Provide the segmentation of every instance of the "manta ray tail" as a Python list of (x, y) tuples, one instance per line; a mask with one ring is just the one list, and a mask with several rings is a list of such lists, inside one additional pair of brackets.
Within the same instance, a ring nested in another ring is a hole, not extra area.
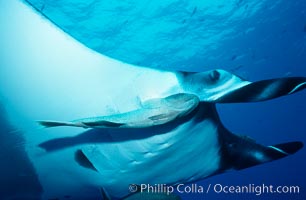
[(247, 137), (230, 134), (227, 141), (224, 142), (224, 148), (223, 152), (224, 164), (225, 169), (234, 169), (238, 170), (243, 169), (264, 163), (276, 160), (293, 154), (300, 150), (303, 146), (303, 143), (298, 141), (285, 143), (269, 146), (265, 146), (257, 143), (253, 140)]

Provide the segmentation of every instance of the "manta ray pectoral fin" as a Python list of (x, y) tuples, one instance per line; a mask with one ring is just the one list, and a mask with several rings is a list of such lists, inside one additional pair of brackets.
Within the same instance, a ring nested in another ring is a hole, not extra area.
[(255, 102), (267, 100), (294, 93), (301, 90), (306, 88), (306, 77), (291, 77), (289, 78), (282, 78), (266, 80), (256, 82), (248, 84), (239, 88), (224, 94), (214, 101), (217, 103), (228, 103), (251, 102)]
[(303, 146), (303, 142), (291, 142), (280, 144), (269, 146), (264, 146), (259, 144), (252, 140), (246, 139), (245, 137), (241, 137), (236, 135), (230, 135), (230, 140), (225, 143), (224, 154), (224, 165), (225, 169), (234, 169), (238, 170), (243, 169), (264, 163), (279, 159), (293, 154), (300, 150)]
[(273, 149), (279, 152), (283, 153), (283, 155), (290, 155), (295, 153), (303, 147), (303, 143), (301, 142), (287, 142), (289, 143), (285, 143), (269, 146), (268, 147)]
[(263, 148), (263, 153), (262, 151), (263, 156), (261, 157), (260, 152), (258, 158), (255, 152), (255, 158), (262, 163), (268, 162), (280, 159), (293, 154), (300, 150), (303, 146), (303, 143), (298, 141), (294, 141), (296, 142), (291, 142), (285, 143), (269, 146)]

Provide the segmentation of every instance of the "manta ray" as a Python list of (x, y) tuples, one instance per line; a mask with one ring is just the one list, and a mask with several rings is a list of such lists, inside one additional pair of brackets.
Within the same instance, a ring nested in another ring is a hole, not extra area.
[[(105, 191), (109, 197), (127, 198), (129, 184), (158, 184), (177, 185), (181, 183), (191, 183), (218, 174), (233, 170), (240, 170), (285, 157), (298, 151), (304, 145), (298, 141), (265, 146), (248, 137), (232, 133), (221, 123), (216, 108), (216, 104), (259, 102), (291, 94), (300, 91), (306, 87), (306, 77), (289, 77), (251, 82), (223, 69), (198, 72), (169, 71), (131, 65), (99, 54), (83, 46), (20, 2), (16, 0), (5, 5), (9, 8), (3, 13), (8, 15), (12, 9), (19, 15), (12, 15), (10, 23), (0, 23), (1, 29), (13, 34), (5, 34), (2, 38), (4, 47), (13, 52), (17, 59), (9, 53), (3, 55), (3, 65), (0, 69), (0, 97), (8, 116), (9, 123), (16, 128), (25, 139), (24, 150), (35, 168), (35, 172), (44, 191), (43, 198), (62, 198), (66, 196), (86, 199), (96, 197), (96, 192)], [(34, 43), (28, 38), (36, 38)], [(39, 124), (49, 128), (40, 128)]]
[[(48, 127), (67, 126), (98, 129), (109, 129), (108, 134), (114, 144), (111, 148), (99, 144), (86, 146), (80, 149), (76, 155), (76, 160), (83, 166), (89, 166), (93, 170), (105, 177), (107, 181), (102, 186), (111, 190), (113, 186), (122, 187), (122, 192), (131, 183), (141, 184), (146, 183), (154, 184), (161, 183), (172, 185), (197, 181), (216, 174), (222, 173), (229, 170), (239, 170), (285, 157), (294, 153), (303, 147), (302, 142), (290, 142), (268, 146), (264, 146), (245, 136), (237, 135), (226, 129), (220, 121), (215, 104), (220, 103), (235, 103), (263, 101), (294, 93), (306, 88), (306, 77), (299, 77), (281, 78), (254, 82), (250, 82), (224, 70), (218, 70), (196, 73), (180, 72), (172, 72), (158, 71), (161, 77), (167, 79), (172, 76), (177, 77), (177, 82), (170, 89), (154, 88), (158, 90), (163, 90), (161, 97), (150, 99), (140, 104), (139, 108), (131, 111), (112, 115), (89, 117), (66, 122), (56, 121), (38, 121), (41, 125)], [(131, 141), (120, 141), (120, 134), (128, 134), (124, 137), (129, 137), (129, 129), (141, 129), (142, 133), (138, 130), (134, 133), (146, 135), (139, 139), (134, 139), (135, 135), (131, 135)], [(152, 81), (146, 78), (142, 84), (149, 85), (155, 85), (146, 83), (145, 80)], [(148, 78), (151, 71), (147, 71)], [(119, 133), (116, 129), (123, 129)], [(185, 165), (192, 162), (192, 165)], [(171, 169), (176, 169), (175, 173)], [(142, 175), (137, 175), (140, 171)]]

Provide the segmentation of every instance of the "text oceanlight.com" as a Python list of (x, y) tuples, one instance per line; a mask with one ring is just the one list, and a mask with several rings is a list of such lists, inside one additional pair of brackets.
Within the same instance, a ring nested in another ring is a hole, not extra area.
[(214, 184), (210, 184), (206, 186), (195, 184), (189, 184), (187, 185), (183, 184), (179, 184), (175, 186), (171, 186), (164, 184), (143, 184), (137, 185), (132, 183), (129, 187), (130, 192), (135, 192), (158, 193), (164, 193), (169, 195), (174, 192), (183, 193), (197, 193), (202, 194), (200, 193), (206, 194), (212, 192), (218, 194), (222, 193), (227, 194), (254, 194), (258, 196), (264, 194), (300, 194), (300, 186), (284, 186), (286, 185), (279, 186), (264, 184), (257, 185), (253, 184), (243, 185), (232, 185)]

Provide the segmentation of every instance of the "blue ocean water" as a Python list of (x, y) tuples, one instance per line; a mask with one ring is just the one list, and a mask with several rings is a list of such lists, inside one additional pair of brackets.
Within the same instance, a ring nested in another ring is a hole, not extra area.
[[(240, 0), (220, 1), (178, 1), (174, 0), (160, 1), (100, 1), (96, 0), (86, 1), (61, 0), (57, 1), (35, 0), (21, 1), (28, 6), (34, 6), (33, 12), (38, 12), (42, 14), (45, 21), (50, 20), (58, 27), (88, 47), (100, 53), (124, 62), (132, 64), (164, 69), (191, 71), (204, 71), (217, 68), (225, 69), (249, 80), (253, 81), (279, 77), (298, 76), (306, 76), (306, 2), (302, 0), (292, 2), (283, 0), (273, 1)], [(247, 135), (265, 145), (269, 145), (292, 141), (306, 141), (305, 132), (306, 107), (305, 103), (306, 91), (267, 102), (239, 104), (223, 104), (217, 106), (222, 121), (232, 132), (243, 135)], [(243, 170), (226, 173), (208, 178), (196, 183), (205, 187), (216, 184), (240, 186), (252, 184), (259, 185), (264, 184), (276, 186), (285, 186), (296, 185), (300, 187), (300, 194), (263, 194), (258, 196), (254, 194), (218, 194), (212, 191), (207, 194), (183, 194), (182, 199), (305, 199), (305, 148), (296, 154), (280, 160)], [(18, 134), (8, 121), (6, 113), (7, 105), (16, 110), (18, 106), (9, 104), (5, 98), (6, 87), (17, 88), (12, 85), (2, 84), (0, 96), (3, 106), (1, 117), (1, 164), (1, 197), (6, 198), (16, 192), (16, 197), (8, 199), (18, 199), (23, 198), (34, 199), (44, 192), (37, 179), (35, 169), (30, 160), (31, 156), (21, 148), (8, 148), (16, 146), (20, 147), (25, 142), (22, 134)], [(0, 40), (2, 44), (0, 62), (7, 71), (7, 57), (18, 60), (19, 54), (15, 55), (7, 41), (15, 29), (2, 29)], [(1, 7), (4, 11), (0, 16), (1, 27), (7, 27), (12, 16), (17, 15), (11, 8), (8, 2), (1, 1)], [(18, 83), (19, 77), (1, 77), (4, 84), (4, 79), (12, 79)], [(26, 42), (21, 40), (11, 44), (22, 46)], [(36, 43), (35, 38), (28, 38), (27, 44)], [(23, 73), (30, 73), (25, 65)], [(27, 99), (20, 99), (21, 104), (26, 103)], [(31, 49), (27, 49), (26, 54), (31, 55)], [(21, 22), (18, 26), (28, 26)], [(64, 48), (58, 43), (58, 49)], [(69, 53), (62, 50), (61, 54)], [(77, 196), (76, 192), (70, 196)], [(69, 183), (66, 188), (69, 192)], [(42, 56), (37, 53), (36, 57)]]

